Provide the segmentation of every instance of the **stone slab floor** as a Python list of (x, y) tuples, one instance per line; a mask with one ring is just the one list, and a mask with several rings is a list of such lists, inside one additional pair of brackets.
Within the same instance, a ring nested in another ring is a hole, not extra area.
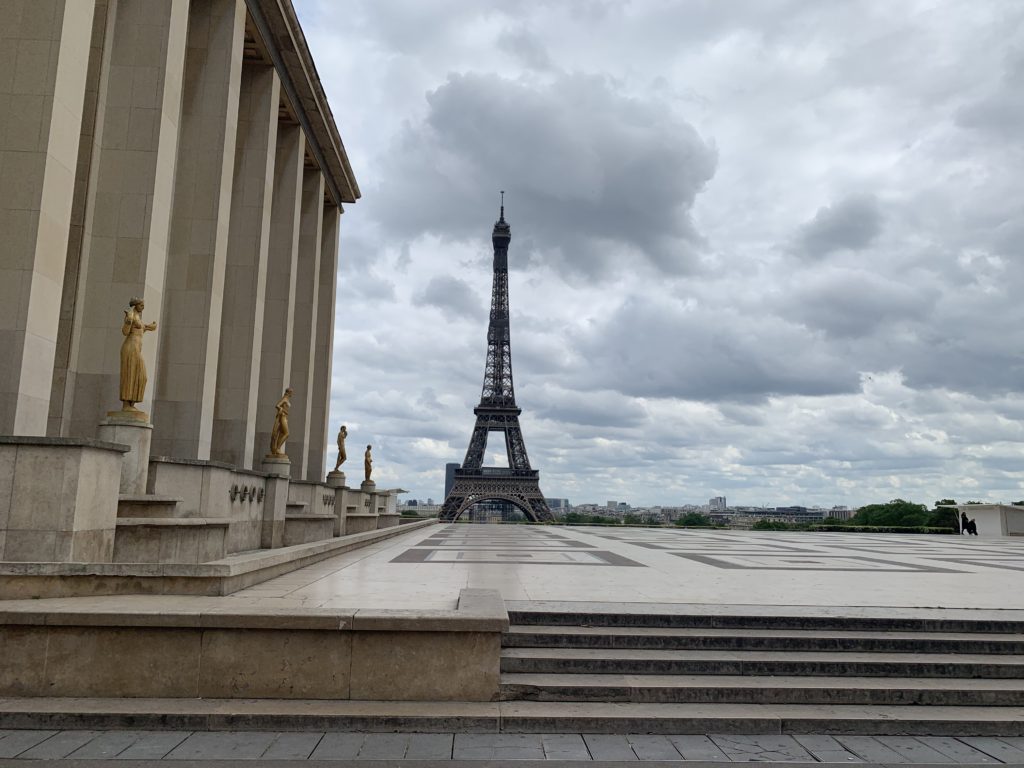
[(409, 768), (459, 761), (466, 765), (527, 765), (535, 761), (551, 765), (585, 762), (597, 765), (616, 765), (638, 762), (653, 764), (691, 761), (707, 765), (757, 761), (785, 762), (790, 764), (941, 765), (1024, 765), (1024, 738), (780, 735), (751, 736), (540, 734), (386, 733), (223, 731), (217, 732), (162, 731), (0, 730), (0, 759), (24, 766), (24, 761), (60, 761), (64, 767), (78, 761), (95, 768), (99, 761), (174, 761), (181, 765), (190, 761), (332, 761), (366, 761), (379, 767), (393, 761)]
[(976, 537), (831, 533), (708, 531), (633, 528), (460, 525), (433, 526), (328, 560), (239, 592), (227, 599), (295, 607), (453, 608), (463, 587), (497, 588), (507, 601), (544, 601), (779, 606), (873, 606), (978, 609), (1024, 609), (1024, 591), (1015, 587), (1024, 577), (1024, 539), (981, 539)]

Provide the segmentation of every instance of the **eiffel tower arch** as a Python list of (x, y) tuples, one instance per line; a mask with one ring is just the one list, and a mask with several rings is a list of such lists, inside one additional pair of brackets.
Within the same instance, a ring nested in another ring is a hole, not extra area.
[[(546, 522), (554, 519), (539, 486), (539, 472), (531, 467), (519, 423), (520, 410), (515, 401), (511, 358), (508, 283), (508, 248), (511, 238), (510, 225), (505, 221), (503, 199), (499, 219), (495, 224), (492, 235), (494, 253), (491, 309), (487, 336), (488, 345), (481, 399), (474, 411), (476, 421), (464, 462), (456, 471), (453, 485), (443, 504), (440, 516), (441, 521), (455, 522), (468, 508), (479, 502), (492, 500), (508, 502), (520, 509), (531, 522)], [(509, 467), (483, 467), (488, 437), (493, 431), (503, 434)]]

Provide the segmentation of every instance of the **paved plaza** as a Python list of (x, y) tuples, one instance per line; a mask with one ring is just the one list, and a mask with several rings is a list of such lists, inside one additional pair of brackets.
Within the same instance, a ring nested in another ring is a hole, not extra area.
[(973, 765), (1024, 764), (1024, 738), (799, 735), (795, 736), (554, 734), (379, 733), (231, 731), (209, 732), (168, 731), (0, 730), (0, 759), (81, 761), (94, 766), (97, 760), (140, 761), (333, 761), (365, 761), (381, 767), (391, 760), (410, 766), (456, 761), (464, 765), (501, 765), (514, 760), (517, 765), (529, 765), (529, 761), (542, 761), (550, 765), (584, 762), (611, 765), (638, 762), (659, 764), (695, 761), (705, 765), (738, 762), (784, 762), (792, 764)]
[(295, 607), (453, 608), (462, 587), (497, 588), (506, 601), (547, 601), (657, 604), (781, 606), (1024, 609), (1024, 591), (1016, 587), (1024, 576), (1024, 540), (930, 535), (733, 531), (582, 527), (503, 526), (456, 524), (428, 528), (334, 558), (236, 593), (227, 599)]

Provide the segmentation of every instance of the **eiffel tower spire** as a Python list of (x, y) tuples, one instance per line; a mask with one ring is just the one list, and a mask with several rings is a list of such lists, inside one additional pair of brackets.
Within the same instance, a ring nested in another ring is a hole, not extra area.
[[(494, 500), (508, 501), (522, 510), (530, 521), (550, 521), (553, 517), (539, 487), (539, 472), (531, 467), (519, 423), (520, 408), (516, 406), (511, 357), (508, 278), (508, 249), (511, 238), (511, 228), (504, 218), (503, 192), (499, 219), (492, 230), (493, 261), (492, 299), (487, 337), (488, 345), (480, 404), (474, 410), (476, 422), (462, 467), (456, 471), (454, 484), (444, 503), (440, 516), (442, 520), (454, 521), (467, 509), (479, 501)], [(508, 459), (508, 468), (488, 468), (483, 466), (489, 432), (503, 432)]]

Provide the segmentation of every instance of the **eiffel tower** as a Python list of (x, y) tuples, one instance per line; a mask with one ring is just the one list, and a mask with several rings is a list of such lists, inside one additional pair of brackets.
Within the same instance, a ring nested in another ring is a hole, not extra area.
[[(511, 359), (508, 284), (508, 248), (511, 237), (510, 225), (504, 220), (503, 191), (500, 217), (493, 227), (492, 240), (494, 250), (492, 296), (488, 334), (488, 348), (480, 403), (474, 410), (476, 421), (464, 462), (456, 471), (453, 485), (444, 502), (440, 515), (441, 521), (454, 522), (470, 507), (478, 502), (487, 500), (506, 501), (520, 509), (531, 522), (546, 522), (554, 519), (539, 486), (539, 471), (531, 468), (519, 423), (520, 410), (515, 401)], [(503, 432), (509, 467), (483, 467), (489, 432)]]

